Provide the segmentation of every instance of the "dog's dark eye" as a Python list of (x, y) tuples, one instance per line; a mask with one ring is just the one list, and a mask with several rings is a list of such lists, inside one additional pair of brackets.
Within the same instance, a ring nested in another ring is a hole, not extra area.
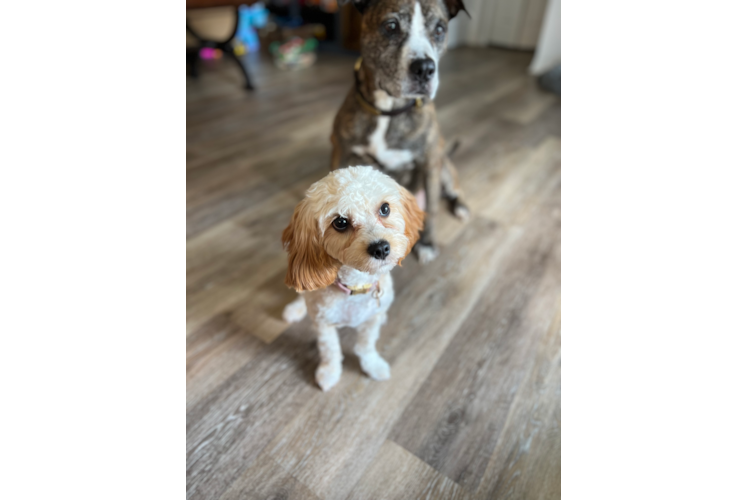
[(440, 24), (438, 24), (435, 29), (435, 33), (437, 37), (440, 37), (444, 35), (446, 31), (446, 27), (444, 25)]
[(390, 213), (390, 208), (388, 203), (384, 203), (380, 208), (379, 214), (383, 217), (387, 217)]
[(339, 218), (334, 219), (332, 223), (333, 228), (338, 231), (341, 232), (345, 231), (348, 227), (348, 220), (342, 217), (337, 217)]
[(389, 20), (385, 22), (383, 26), (385, 31), (389, 34), (395, 34), (399, 32), (399, 25), (397, 21), (395, 20)]

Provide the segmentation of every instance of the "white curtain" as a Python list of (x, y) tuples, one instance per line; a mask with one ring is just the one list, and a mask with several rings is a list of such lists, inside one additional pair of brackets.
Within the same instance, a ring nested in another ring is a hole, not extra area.
[(522, 49), (532, 49), (536, 47), (548, 0), (464, 0), (465, 5), (471, 17), (461, 13), (450, 23), (449, 47), (464, 45), (476, 47), (495, 46)]
[(530, 67), (530, 73), (534, 75), (539, 75), (544, 73), (561, 63), (561, 0), (550, 0), (544, 17), (544, 21), (534, 57)]

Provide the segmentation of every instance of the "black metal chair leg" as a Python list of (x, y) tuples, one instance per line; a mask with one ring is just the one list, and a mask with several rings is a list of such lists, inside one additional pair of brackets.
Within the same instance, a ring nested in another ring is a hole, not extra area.
[(245, 88), (253, 91), (254, 87), (252, 83), (248, 72), (241, 60), (235, 54), (232, 46), (226, 46), (223, 50), (228, 57), (236, 62), (245, 78)]
[(189, 69), (189, 73), (192, 78), (197, 78), (199, 75), (198, 67), (199, 55), (198, 49), (193, 50), (187, 49), (187, 64)]

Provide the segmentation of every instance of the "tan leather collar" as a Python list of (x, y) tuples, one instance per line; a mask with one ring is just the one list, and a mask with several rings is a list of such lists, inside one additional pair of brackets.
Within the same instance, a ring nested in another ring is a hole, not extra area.
[(374, 289), (373, 297), (379, 293), (379, 281), (373, 283), (355, 286), (349, 286), (344, 284), (337, 279), (333, 284), (339, 288), (348, 295), (356, 295), (365, 294)]

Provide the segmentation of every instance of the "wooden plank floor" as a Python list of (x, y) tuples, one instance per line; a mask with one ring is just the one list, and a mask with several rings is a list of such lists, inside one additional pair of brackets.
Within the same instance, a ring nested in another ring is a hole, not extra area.
[(437, 234), (441, 255), (426, 267), (409, 258), (394, 273), (397, 297), (377, 347), (392, 366), (392, 379), (376, 383), (363, 375), (352, 352), (352, 330), (340, 332), (345, 357), (343, 379), (330, 393), (323, 393), (313, 384), (317, 353), (308, 321), (288, 327), (279, 317), (284, 305), (295, 297), (282, 283), (287, 263), (279, 237), (307, 186), (327, 173), (330, 151), (329, 136), (333, 117), (351, 83), (353, 57), (322, 54), (315, 67), (287, 74), (256, 58), (251, 61), (257, 92), (243, 92), (236, 69), (225, 63), (187, 84), (187, 495), (189, 499), (560, 499), (560, 98), (539, 91), (526, 72), (530, 55), (491, 49), (459, 49), (448, 53), (440, 66), (441, 85), (437, 102), (440, 123), (447, 141), (461, 141), (454, 158), (474, 218), (464, 225), (442, 213)]

